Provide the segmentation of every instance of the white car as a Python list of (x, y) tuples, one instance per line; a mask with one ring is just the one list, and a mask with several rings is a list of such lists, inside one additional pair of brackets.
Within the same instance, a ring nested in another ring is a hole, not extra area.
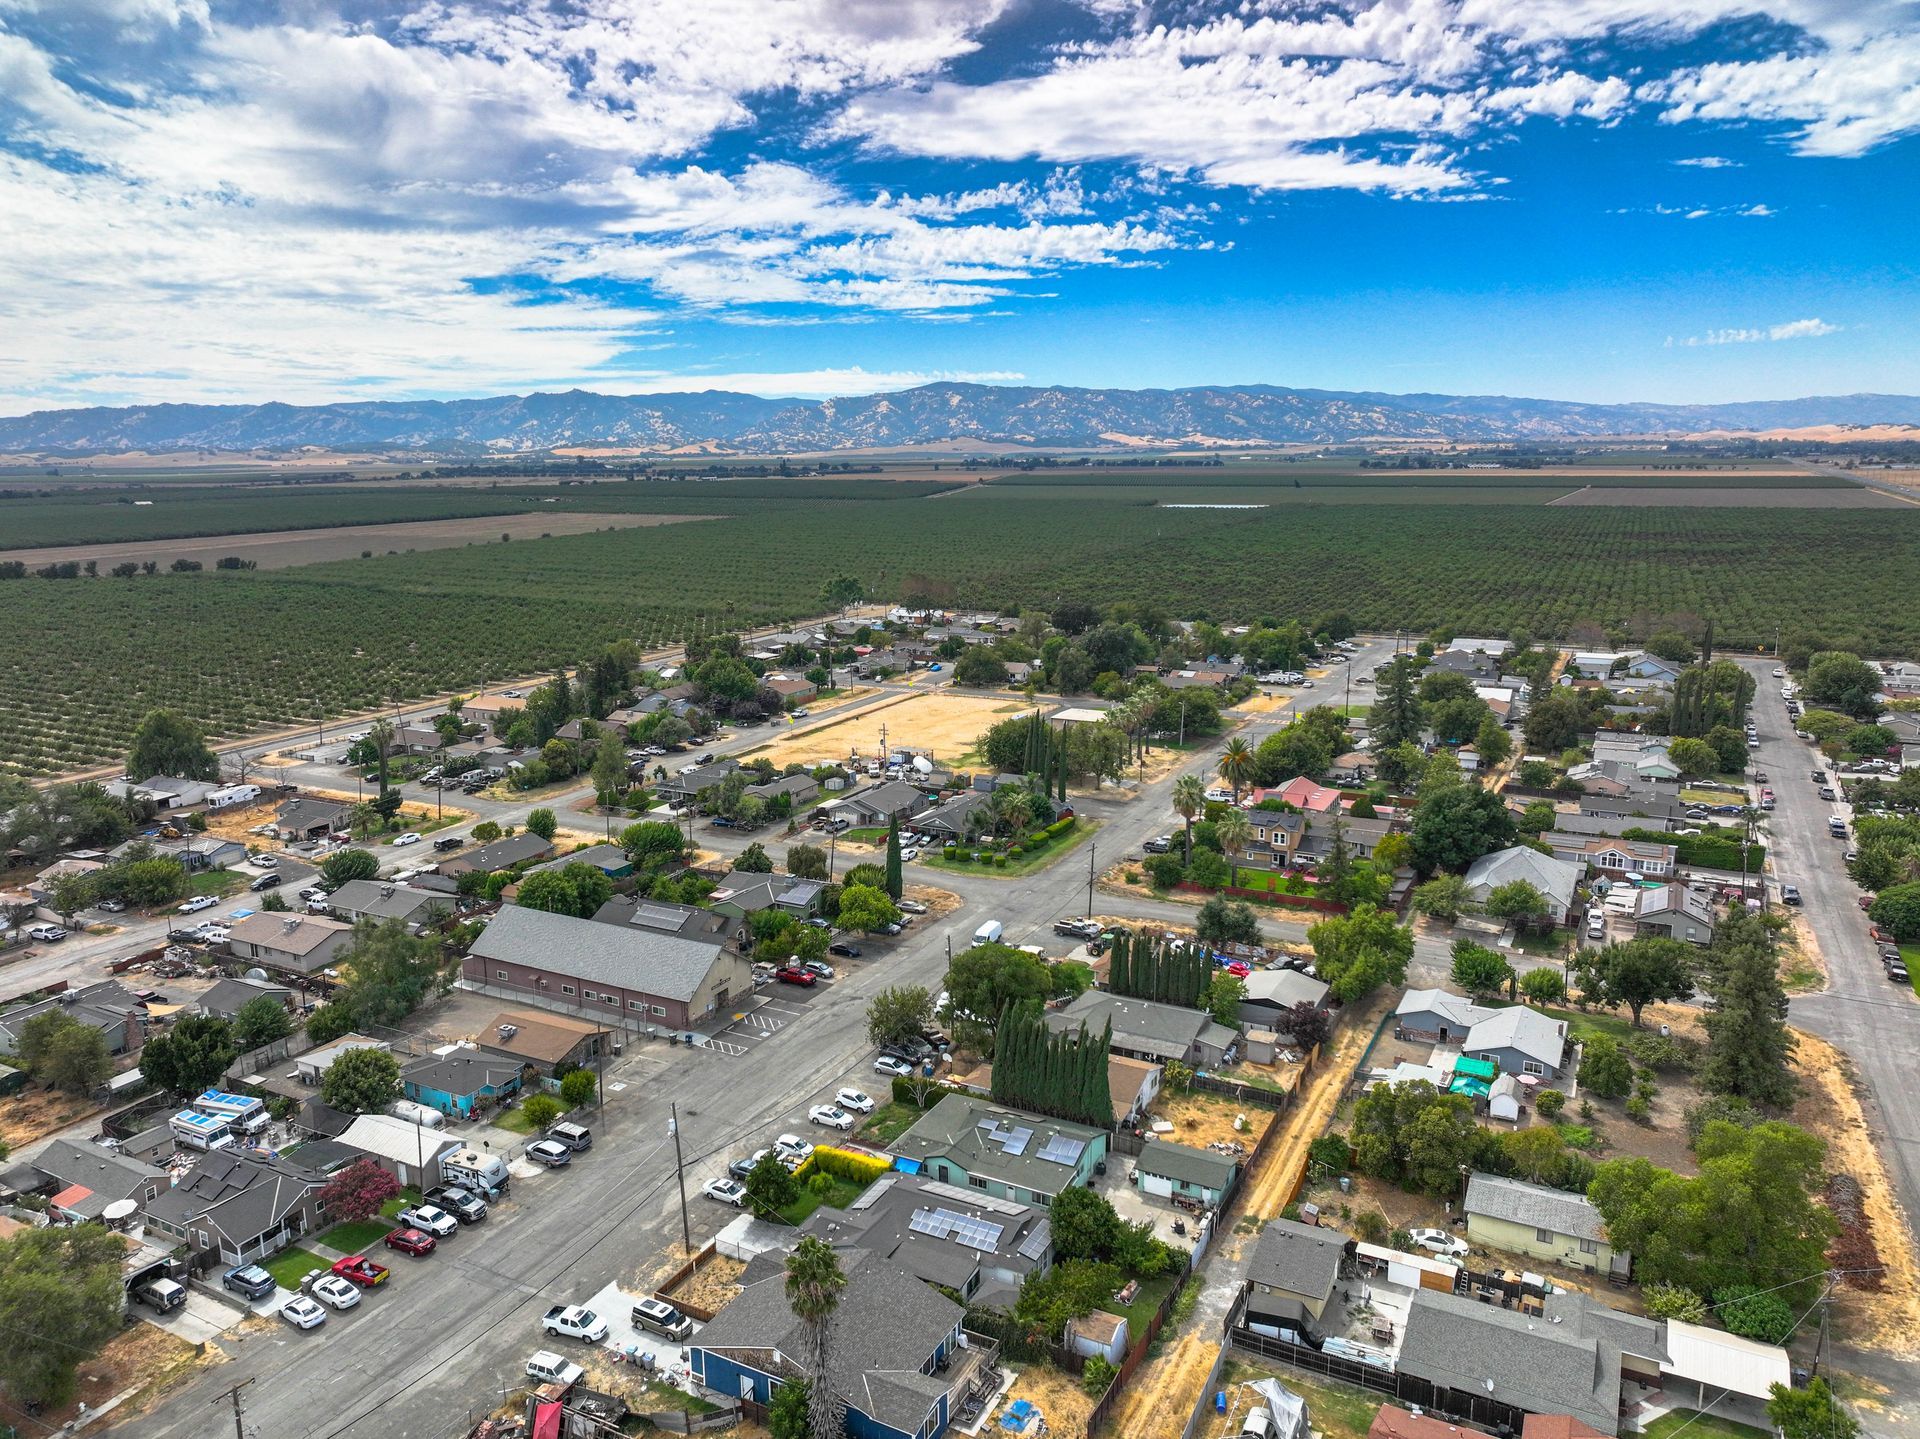
[(549, 1335), (569, 1337), (597, 1344), (609, 1335), (609, 1322), (583, 1306), (556, 1306), (547, 1312), (543, 1320), (544, 1331)]
[(390, 844), (396, 847), (401, 847), (419, 843), (421, 839), (420, 834), (413, 832), (405, 832), (394, 837)]
[(269, 869), (276, 869), (278, 865), (277, 857), (270, 854), (257, 854), (249, 857), (249, 862), (258, 867)]
[(809, 960), (804, 963), (802, 968), (820, 979), (830, 980), (836, 977), (836, 971), (831, 965), (819, 960)]
[(183, 914), (190, 914), (199, 912), (212, 907), (219, 901), (211, 896), (202, 895), (191, 898), (180, 905), (177, 912)]
[(329, 1274), (315, 1280), (309, 1287), (309, 1294), (334, 1310), (343, 1311), (356, 1307), (361, 1301), (361, 1291), (355, 1284), (342, 1277)]
[(917, 847), (910, 846), (902, 850), (901, 856), (902, 862), (911, 862), (915, 860), (919, 857), (920, 851)]
[(1470, 1251), (1466, 1241), (1444, 1230), (1432, 1228), (1419, 1228), (1409, 1231), (1409, 1238), (1416, 1247), (1449, 1258), (1463, 1258)]
[(1204, 791), (1204, 799), (1218, 803), (1230, 803), (1233, 798), (1233, 792), (1228, 788), (1221, 786), (1211, 786)]
[(227, 926), (209, 923), (201, 926), (194, 932), (206, 943), (210, 945), (224, 944), (230, 940), (231, 932)]
[(850, 1112), (863, 1114), (871, 1112), (875, 1106), (874, 1100), (864, 1092), (854, 1088), (849, 1087), (840, 1089), (835, 1096), (835, 1102), (841, 1108)]
[(812, 1123), (849, 1132), (853, 1128), (854, 1122), (852, 1115), (836, 1106), (829, 1105), (813, 1106), (809, 1111), (808, 1118)]
[(747, 1191), (743, 1185), (731, 1179), (714, 1179), (704, 1185), (701, 1192), (708, 1198), (737, 1207), (743, 1207), (747, 1197)]
[(905, 1061), (890, 1055), (881, 1055), (874, 1060), (873, 1067), (874, 1072), (893, 1077), (911, 1077), (914, 1072), (913, 1067)]
[(775, 1141), (773, 1147), (775, 1153), (791, 1167), (796, 1167), (813, 1153), (814, 1146), (810, 1141), (793, 1134), (782, 1134)]
[(446, 1239), (458, 1233), (459, 1223), (454, 1216), (434, 1206), (424, 1204), (401, 1212), (397, 1217), (397, 1222), (429, 1233), (440, 1239)]
[(67, 930), (58, 926), (42, 924), (30, 927), (27, 932), (30, 938), (40, 943), (50, 943), (60, 941), (67, 937)]
[(298, 1329), (309, 1330), (319, 1327), (326, 1322), (326, 1310), (312, 1299), (304, 1296), (295, 1296), (287, 1301), (278, 1311), (281, 1318)]

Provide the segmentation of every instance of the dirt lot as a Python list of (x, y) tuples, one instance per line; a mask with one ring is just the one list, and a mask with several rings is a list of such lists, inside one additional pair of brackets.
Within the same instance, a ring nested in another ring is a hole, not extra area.
[(1725, 488), (1585, 487), (1551, 501), (1550, 505), (1574, 507), (1594, 506), (1741, 508), (1889, 509), (1903, 507), (1904, 501), (1882, 493), (1863, 489), (1744, 489), (1730, 486)]
[(971, 749), (980, 735), (1000, 720), (1032, 708), (1027, 704), (998, 699), (930, 693), (905, 695), (867, 708), (844, 719), (780, 738), (750, 753), (749, 757), (764, 755), (781, 767), (797, 762), (810, 765), (845, 761), (851, 756), (871, 757), (880, 751), (883, 726), (888, 748), (907, 748), (930, 754), (942, 763), (955, 764)]
[(491, 516), (206, 537), (69, 546), (0, 552), (0, 560), (18, 560), (33, 566), (60, 560), (95, 560), (105, 569), (123, 560), (170, 562), (174, 558), (195, 559), (210, 567), (221, 557), (234, 556), (255, 562), (259, 569), (274, 569), (356, 557), (369, 550), (377, 554), (458, 547), (499, 541), (503, 534), (518, 540), (701, 520), (710, 516), (562, 512), (558, 513)]
[(0, 1141), (12, 1150), (66, 1127), (87, 1116), (102, 1111), (102, 1105), (51, 1090), (28, 1090), (15, 1097), (0, 1101)]
[(136, 1322), (107, 1344), (98, 1355), (80, 1365), (80, 1383), (75, 1402), (60, 1410), (43, 1412), (36, 1433), (64, 1432), (65, 1425), (77, 1418), (82, 1404), (91, 1412), (131, 1388), (139, 1392), (112, 1411), (115, 1423), (142, 1413), (167, 1390), (205, 1362), (213, 1362), (221, 1352), (210, 1345), (204, 1358), (195, 1346), (152, 1325)]
[[(1036, 1363), (1018, 1371), (1017, 1377), (995, 1414), (1004, 1413), (1008, 1406), (1022, 1398), (1030, 1401), (1045, 1420), (1048, 1434), (1065, 1439), (1083, 1439), (1093, 1402), (1080, 1388), (1078, 1376), (1066, 1373), (1046, 1363)], [(997, 1419), (983, 1433), (997, 1432)], [(1033, 1434), (1036, 1427), (1030, 1424), (1025, 1433)], [(1124, 1429), (1114, 1429), (1115, 1433), (1126, 1433)]]
[[(1204, 1148), (1212, 1142), (1238, 1142), (1250, 1148), (1276, 1119), (1275, 1111), (1254, 1105), (1238, 1106), (1223, 1096), (1197, 1092), (1176, 1096), (1163, 1093), (1151, 1108), (1152, 1117), (1174, 1123), (1174, 1131), (1159, 1138), (1191, 1147)], [(1234, 1123), (1237, 1116), (1244, 1116), (1245, 1125), (1237, 1130)]]
[(710, 1313), (716, 1313), (741, 1292), (738, 1280), (746, 1267), (743, 1262), (719, 1254), (705, 1263), (671, 1293), (673, 1300), (687, 1302)]

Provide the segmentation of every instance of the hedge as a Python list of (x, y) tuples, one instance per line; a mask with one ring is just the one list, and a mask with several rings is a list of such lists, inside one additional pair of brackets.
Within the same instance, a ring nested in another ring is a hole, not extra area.
[(865, 1186), (889, 1171), (893, 1167), (888, 1159), (829, 1146), (817, 1146), (812, 1154), (813, 1168), (818, 1171)]

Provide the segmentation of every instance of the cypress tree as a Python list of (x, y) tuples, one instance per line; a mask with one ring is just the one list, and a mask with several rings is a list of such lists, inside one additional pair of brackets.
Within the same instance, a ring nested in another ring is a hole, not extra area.
[(899, 820), (896, 814), (889, 819), (885, 866), (885, 887), (888, 895), (897, 902), (903, 894), (903, 881)]
[(1129, 965), (1132, 931), (1121, 927), (1113, 937), (1109, 958), (1108, 988), (1111, 993), (1124, 996), (1131, 994)]

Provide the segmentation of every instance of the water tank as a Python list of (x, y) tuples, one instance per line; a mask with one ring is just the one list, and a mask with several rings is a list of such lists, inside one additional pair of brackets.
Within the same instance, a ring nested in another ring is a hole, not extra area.
[(244, 976), (246, 980), (263, 983), (269, 982), (269, 975), (264, 969), (256, 966), (247, 970)]
[(931, 761), (925, 756), (915, 756), (912, 762), (913, 768), (919, 773), (924, 775), (932, 773), (934, 767)]

